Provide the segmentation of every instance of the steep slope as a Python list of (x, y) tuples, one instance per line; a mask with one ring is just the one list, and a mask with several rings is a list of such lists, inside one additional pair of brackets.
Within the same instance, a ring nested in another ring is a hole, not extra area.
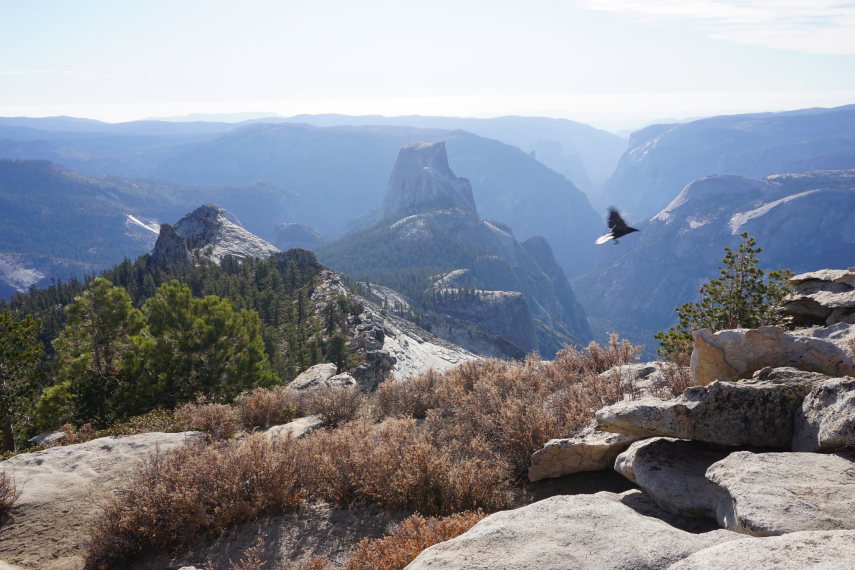
[(686, 184), (705, 176), (717, 174), (738, 174), (753, 177), (763, 177), (774, 173), (855, 168), (855, 104), (831, 109), (811, 109), (789, 112), (714, 117), (682, 124), (650, 126), (633, 134), (614, 174), (606, 185), (606, 196), (633, 217), (652, 215), (668, 204)]
[(764, 269), (787, 268), (800, 273), (824, 267), (850, 267), (855, 256), (855, 170), (773, 175), (763, 179), (730, 175), (712, 176), (692, 182), (664, 209), (643, 226), (633, 248), (603, 246), (604, 263), (599, 269), (574, 281), (574, 288), (598, 329), (618, 331), (655, 349), (652, 333), (669, 327), (675, 318), (674, 307), (684, 302), (697, 299), (699, 285), (717, 276), (716, 268), (724, 254), (723, 248), (737, 246), (740, 232), (749, 232), (764, 250), (760, 257)]
[[(582, 343), (590, 337), (590, 330), (564, 274), (555, 262), (547, 241), (540, 239), (530, 245), (534, 255), (515, 239), (508, 227), (481, 219), (470, 201), (471, 191), (468, 180), (455, 176), (449, 167), (444, 144), (415, 143), (403, 146), (387, 187), (383, 222), (319, 249), (322, 262), (361, 280), (382, 283), (402, 291), (428, 316), (421, 316), (433, 325), (440, 324), (436, 313), (468, 323), (491, 335), (500, 337), (513, 346), (502, 355), (515, 357), (539, 349), (544, 356), (551, 356), (566, 343)], [(481, 340), (468, 344), (465, 338), (453, 337), (453, 341), (473, 350), (484, 344)], [(438, 334), (453, 334), (454, 327), (442, 327)], [(535, 260), (541, 258), (543, 267)]]

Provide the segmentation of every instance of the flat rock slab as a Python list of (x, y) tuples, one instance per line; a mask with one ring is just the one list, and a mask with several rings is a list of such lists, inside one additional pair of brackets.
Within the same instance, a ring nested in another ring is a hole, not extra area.
[(739, 451), (712, 465), (706, 472), (706, 478), (727, 492), (728, 502), (721, 505), (718, 512), (720, 526), (734, 531), (757, 536), (772, 536), (801, 531), (824, 530), (855, 530), (855, 456), (842, 454), (790, 453), (757, 453)]
[(614, 469), (641, 487), (660, 507), (673, 514), (693, 517), (716, 518), (716, 509), (724, 497), (722, 490), (705, 478), (705, 473), (710, 466), (726, 457), (729, 452), (716, 449), (694, 442), (669, 438), (653, 438), (636, 442), (617, 457)]
[(12, 509), (11, 520), (4, 525), (0, 534), (0, 558), (23, 567), (44, 570), (67, 570), (83, 568), (82, 550), (88, 535), (88, 526), (100, 510), (100, 506), (109, 493), (139, 462), (158, 450), (164, 452), (183, 445), (188, 439), (198, 436), (198, 432), (177, 433), (148, 433), (130, 436), (101, 438), (79, 444), (51, 448), (37, 452), (20, 454), (0, 463), (0, 469), (12, 476), (21, 493), (19, 500)]
[(803, 402), (795, 417), (795, 430), (792, 443), (792, 451), (836, 451), (848, 446), (855, 446), (855, 378), (845, 377), (829, 379), (815, 385)]
[(811, 383), (800, 378), (792, 378), (780, 381), (772, 379), (763, 380), (759, 378), (737, 382), (714, 382), (706, 386), (694, 386), (685, 390), (682, 396), (667, 401), (651, 398), (619, 402), (596, 412), (597, 427), (601, 430), (645, 437), (661, 436), (702, 441), (715, 444), (734, 446), (753, 446), (789, 449), (794, 429), (793, 414), (811, 388)]
[(533, 454), (528, 474), (530, 482), (547, 478), (558, 477), (584, 471), (595, 471), (612, 468), (615, 458), (639, 437), (599, 431), (592, 426), (588, 427), (572, 438), (550, 440), (544, 447)]
[(734, 538), (735, 534), (720, 530), (702, 534), (694, 534), (677, 529), (658, 519), (642, 515), (620, 502), (620, 496), (609, 493), (598, 493), (593, 495), (557, 496), (514, 510), (500, 512), (489, 516), (458, 537), (426, 549), (408, 566), (407, 570), (441, 569), (468, 570), (482, 569), (525, 570), (594, 570), (627, 569), (640, 570), (665, 568), (697, 551)]
[(754, 537), (737, 540), (721, 544), (696, 552), (685, 559), (669, 567), (668, 570), (773, 570), (843, 570), (855, 568), (855, 531), (845, 531), (811, 531), (797, 532), (781, 536), (758, 538)]
[(288, 388), (299, 390), (305, 390), (331, 387), (330, 380), (337, 375), (337, 368), (335, 364), (331, 363), (321, 363), (312, 366), (301, 373), (288, 384)]

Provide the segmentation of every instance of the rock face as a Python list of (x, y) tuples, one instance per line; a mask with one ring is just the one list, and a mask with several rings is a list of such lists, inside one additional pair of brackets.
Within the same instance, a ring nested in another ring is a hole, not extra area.
[[(373, 300), (359, 295), (354, 295), (346, 285), (342, 275), (325, 269), (320, 275), (310, 301), (319, 309), (342, 296), (352, 296), (355, 302), (362, 310), (347, 331), (348, 345), (356, 347), (365, 362), (347, 372), (362, 389), (370, 390), (388, 377), (397, 380), (404, 380), (431, 369), (443, 371), (469, 360), (477, 359), (476, 355), (459, 346), (444, 340), (418, 326), (412, 322), (389, 313)], [(332, 380), (335, 376), (335, 366), (331, 364), (316, 365), (323, 368), (323, 375)], [(388, 294), (403, 299), (399, 294), (387, 289)]]
[(701, 385), (717, 379), (728, 380), (750, 377), (752, 373), (765, 367), (793, 366), (799, 369), (813, 371), (835, 376), (855, 374), (855, 356), (850, 351), (850, 344), (855, 338), (855, 325), (840, 323), (825, 328), (805, 329), (789, 332), (777, 327), (761, 327), (757, 329), (745, 329), (725, 330), (713, 333), (707, 330), (696, 331), (690, 367)]
[(848, 377), (844, 378), (834, 378), (816, 383), (795, 414), (795, 431), (792, 444), (793, 451), (835, 451), (848, 446), (855, 446), (855, 378)]
[(808, 453), (754, 453), (744, 451), (732, 453), (726, 458), (712, 465), (706, 472), (706, 478), (724, 490), (730, 499), (718, 513), (719, 522), (724, 527), (738, 532), (759, 536), (777, 535), (806, 530), (855, 530), (855, 456), (842, 454), (832, 455)]
[(789, 449), (794, 431), (793, 415), (811, 388), (810, 378), (790, 378), (778, 379), (772, 377), (765, 379), (760, 378), (738, 382), (714, 382), (707, 386), (691, 386), (680, 397), (667, 401), (652, 398), (624, 401), (602, 409), (596, 413), (598, 429), (645, 437), (662, 436), (694, 440), (729, 446), (751, 445)]
[[(182, 445), (190, 438), (197, 436), (195, 432), (179, 433), (151, 433), (122, 437), (99, 438), (88, 442), (18, 455), (0, 463), (0, 469), (13, 477), (22, 494), (0, 536), (0, 559), (26, 567), (50, 570), (61, 570), (83, 568), (82, 549), (88, 537), (88, 525), (98, 512), (99, 504), (93, 497), (93, 489), (110, 489), (142, 460), (158, 450), (164, 452)], [(45, 548), (45, 542), (37, 537), (49, 534), (50, 548)]]
[(527, 570), (534, 568), (589, 570), (648, 569), (665, 568), (697, 551), (738, 537), (722, 530), (703, 534), (693, 534), (673, 527), (661, 520), (640, 514), (620, 501), (621, 496), (603, 492), (592, 495), (557, 496), (514, 510), (500, 512), (489, 516), (458, 537), (431, 547), (424, 551), (408, 566), (406, 570), (441, 569), (468, 570), (482, 569)]
[(780, 536), (761, 538), (747, 538), (728, 542), (696, 552), (685, 559), (669, 567), (668, 570), (708, 570), (712, 568), (719, 570), (755, 570), (761, 568), (783, 570), (801, 570), (810, 568), (816, 570), (842, 570), (855, 567), (855, 531), (803, 531)]
[(476, 213), (476, 208), (471, 186), (468, 180), (455, 176), (449, 166), (444, 142), (415, 142), (406, 145), (401, 149), (390, 177), (383, 205), (383, 217), (388, 218), (431, 209), (452, 209), (457, 208)]
[(300, 390), (329, 388), (355, 385), (355, 380), (347, 374), (337, 375), (337, 365), (330, 363), (321, 363), (313, 366), (302, 372), (288, 384), (289, 388)]
[(855, 323), (855, 267), (848, 270), (824, 270), (806, 273), (795, 276), (789, 281), (796, 293), (785, 298), (782, 307), (782, 312), (790, 317), (795, 326), (825, 326), (840, 323)]
[(530, 481), (537, 481), (542, 479), (567, 475), (579, 472), (607, 469), (613, 466), (618, 455), (639, 438), (635, 436), (598, 431), (593, 426), (589, 426), (573, 438), (553, 439), (546, 443), (544, 447), (533, 454), (528, 475)]
[[(186, 248), (199, 257), (218, 263), (227, 255), (240, 258), (247, 257), (267, 258), (279, 251), (276, 247), (246, 230), (239, 225), (227, 219), (225, 211), (212, 204), (206, 204), (189, 213), (175, 224), (173, 233), (169, 231), (169, 251), (181, 251), (179, 246), (174, 243), (176, 235), (184, 241)], [(167, 251), (167, 245), (160, 246), (156, 243), (155, 250)]]
[(724, 494), (721, 489), (705, 478), (706, 471), (714, 463), (726, 457), (729, 453), (690, 441), (667, 438), (652, 438), (636, 442), (618, 456), (614, 464), (614, 469), (635, 483), (651, 496), (661, 508), (676, 515), (715, 518), (717, 508), (721, 502)]

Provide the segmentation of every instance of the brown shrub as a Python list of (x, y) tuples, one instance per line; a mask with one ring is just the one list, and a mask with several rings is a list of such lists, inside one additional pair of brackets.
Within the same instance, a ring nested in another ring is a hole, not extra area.
[(13, 478), (5, 472), (0, 472), (0, 523), (8, 516), (12, 508), (20, 496), (20, 491), (17, 487)]
[(364, 539), (358, 544), (351, 557), (345, 565), (344, 570), (401, 570), (416, 558), (420, 552), (433, 545), (453, 538), (467, 531), (485, 516), (481, 511), (460, 513), (442, 518), (426, 518), (419, 515), (414, 515), (406, 519), (396, 526), (388, 536), (378, 539)]
[(380, 417), (411, 417), (421, 419), (425, 418), (428, 411), (442, 405), (442, 395), (439, 388), (443, 383), (441, 375), (432, 369), (425, 373), (405, 381), (388, 381), (381, 384), (374, 394), (373, 399), (376, 414)]
[(173, 415), (192, 429), (206, 432), (209, 438), (215, 440), (223, 440), (231, 438), (238, 431), (238, 420), (236, 411), (231, 405), (206, 403), (203, 398), (194, 403), (187, 403), (177, 409)]
[(334, 570), (333, 564), (326, 558), (316, 556), (306, 560), (295, 566), (289, 568), (286, 570)]
[(296, 448), (291, 441), (270, 443), (264, 435), (258, 434), (239, 442), (227, 442), (216, 446), (194, 443), (168, 453), (155, 453), (138, 471), (131, 475), (118, 492), (108, 500), (103, 513), (92, 528), (85, 568), (108, 568), (145, 551), (180, 547), (200, 537), (214, 537), (226, 528), (240, 522), (253, 519), (262, 513), (285, 512), (296, 508), (303, 502), (303, 494), (298, 483)]
[(357, 499), (374, 501), (393, 509), (412, 509), (429, 514), (447, 513), (482, 506), (495, 509), (506, 506), (511, 500), (510, 470), (505, 462), (497, 456), (483, 438), (469, 436), (462, 440), (439, 440), (426, 423), (421, 425), (413, 419), (390, 419), (376, 426), (365, 418), (342, 426), (338, 429), (315, 432), (301, 441), (303, 464), (301, 479), (312, 494), (340, 506), (346, 506)]
[(293, 420), (301, 407), (301, 396), (299, 392), (287, 388), (282, 385), (271, 390), (262, 388), (257, 388), (251, 392), (238, 398), (235, 404), (238, 419), (243, 428), (249, 430), (257, 428), (268, 428), (274, 425), (287, 423)]
[(334, 428), (344, 424), (354, 419), (366, 400), (363, 394), (353, 387), (334, 387), (314, 390), (306, 396), (305, 411), (311, 415), (319, 415), (325, 426)]

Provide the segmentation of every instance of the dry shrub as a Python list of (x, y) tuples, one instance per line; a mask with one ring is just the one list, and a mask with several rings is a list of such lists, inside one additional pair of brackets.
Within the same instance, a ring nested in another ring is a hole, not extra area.
[(296, 509), (304, 499), (297, 477), (298, 467), (297, 450), (291, 441), (270, 443), (264, 435), (257, 434), (241, 442), (228, 442), (217, 445), (191, 444), (167, 453), (155, 453), (138, 471), (131, 475), (118, 492), (108, 500), (103, 513), (93, 526), (85, 566), (90, 569), (113, 567), (143, 552), (164, 549), (175, 549), (201, 537), (214, 537), (228, 527), (243, 521), (251, 520), (263, 513), (287, 512)]
[(638, 361), (641, 351), (641, 347), (633, 344), (626, 340), (620, 340), (617, 334), (611, 334), (608, 344), (604, 346), (592, 341), (585, 350), (581, 351), (569, 346), (559, 352), (549, 367), (551, 374), (568, 377), (598, 375), (616, 366), (632, 363)]
[(335, 570), (333, 564), (326, 558), (316, 556), (308, 559), (295, 566), (289, 568), (286, 570)]
[(381, 417), (411, 417), (422, 419), (426, 417), (428, 411), (441, 405), (440, 387), (442, 380), (440, 375), (432, 369), (425, 373), (405, 381), (388, 381), (381, 384), (374, 394), (373, 401), (376, 413)]
[(175, 416), (188, 425), (192, 429), (206, 432), (209, 438), (215, 440), (223, 440), (231, 438), (238, 431), (238, 419), (236, 411), (232, 406), (224, 404), (217, 404), (207, 403), (201, 398), (195, 403), (187, 403), (175, 410)]
[(314, 390), (305, 396), (306, 400), (305, 409), (308, 414), (320, 416), (325, 427), (337, 427), (354, 419), (365, 402), (365, 396), (356, 389), (351, 387), (334, 387)]
[(688, 365), (688, 356), (683, 359), (671, 362), (667, 362), (660, 368), (665, 379), (665, 383), (658, 395), (664, 398), (670, 398), (679, 396), (689, 387), (697, 384), (697, 380), (693, 375)]
[(374, 501), (392, 509), (413, 509), (426, 514), (442, 514), (479, 507), (497, 509), (508, 505), (512, 499), (510, 470), (505, 462), (496, 455), (485, 439), (471, 434), (463, 440), (443, 441), (431, 430), (429, 423), (420, 424), (412, 419), (390, 419), (376, 426), (366, 419), (360, 419), (336, 429), (316, 432), (300, 441), (304, 463), (301, 479), (313, 495), (343, 507), (358, 499)]
[(301, 407), (301, 393), (283, 386), (279, 386), (271, 390), (262, 388), (258, 388), (247, 394), (242, 395), (235, 403), (238, 419), (243, 428), (249, 430), (257, 428), (268, 428), (274, 425), (288, 423), (296, 417)]
[(481, 511), (459, 513), (443, 518), (425, 518), (419, 515), (414, 515), (406, 519), (396, 526), (388, 536), (378, 539), (363, 539), (358, 545), (343, 570), (401, 570), (411, 562), (425, 549), (433, 545), (453, 538), (467, 531), (485, 516)]
[(0, 522), (10, 514), (12, 508), (20, 496), (20, 491), (17, 487), (13, 478), (5, 472), (0, 472)]

